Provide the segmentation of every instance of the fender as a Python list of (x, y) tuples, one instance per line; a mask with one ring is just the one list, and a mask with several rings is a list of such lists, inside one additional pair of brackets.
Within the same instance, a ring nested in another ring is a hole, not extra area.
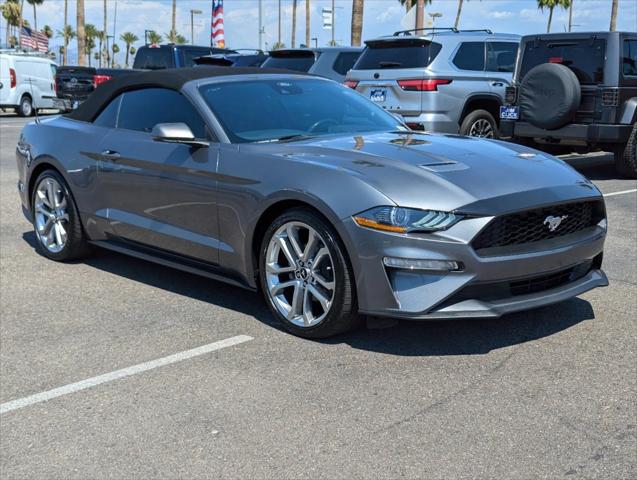
[[(459, 126), (469, 112), (467, 107), (473, 102), (488, 102), (497, 103), (498, 107), (504, 105), (501, 97), (494, 93), (481, 93), (468, 96), (465, 101), (462, 111), (462, 113), (459, 118)], [(496, 118), (496, 121), (499, 121), (499, 118)]]

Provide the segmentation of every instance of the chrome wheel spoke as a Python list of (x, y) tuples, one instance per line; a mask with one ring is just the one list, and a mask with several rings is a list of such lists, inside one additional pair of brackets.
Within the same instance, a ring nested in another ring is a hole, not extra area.
[(303, 251), (300, 246), (297, 238), (295, 230), (292, 225), (287, 227), (286, 231), (288, 240), (292, 247), (295, 255), (297, 259), (303, 259)]
[(293, 249), (288, 245), (288, 243), (284, 237), (277, 237), (276, 242), (278, 246), (283, 253), (290, 265), (291, 266), (296, 265), (297, 258), (295, 254)]
[(311, 255), (317, 243), (317, 236), (313, 230), (311, 230), (308, 236), (308, 240), (306, 245), (301, 256), (302, 261), (307, 261), (311, 259)]
[(266, 271), (273, 274), (278, 275), (285, 273), (290, 273), (295, 271), (295, 266), (292, 265), (283, 267), (275, 263), (267, 263), (266, 266)]
[(296, 280), (293, 280), (289, 281), (275, 284), (270, 287), (270, 291), (271, 295), (275, 296), (287, 288), (293, 287), (297, 286), (299, 282)]
[(324, 288), (330, 291), (334, 289), (335, 283), (333, 280), (329, 281), (325, 279), (320, 275), (316, 273), (313, 274), (314, 278), (318, 284), (322, 286)]
[(314, 316), (312, 311), (311, 298), (307, 287), (304, 291), (303, 302), (303, 322), (305, 326), (310, 326), (314, 320)]
[(47, 218), (44, 224), (38, 226), (39, 233), (42, 235), (48, 235), (54, 223), (50, 218)]
[(52, 208), (57, 208), (58, 204), (56, 197), (55, 188), (52, 181), (50, 179), (47, 183), (47, 187), (46, 196), (48, 197), (49, 203)]
[(306, 290), (300, 282), (297, 282), (297, 285), (295, 286), (292, 298), (292, 302), (290, 310), (287, 316), (288, 320), (292, 320), (299, 316), (302, 312), (303, 308), (303, 302), (305, 290)]
[(321, 305), (326, 314), (329, 310), (331, 305), (331, 301), (322, 293), (318, 289), (312, 285), (308, 285), (308, 291)]

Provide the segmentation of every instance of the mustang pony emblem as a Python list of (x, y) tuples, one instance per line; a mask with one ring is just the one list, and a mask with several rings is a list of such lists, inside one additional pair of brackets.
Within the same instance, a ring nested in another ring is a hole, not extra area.
[(543, 223), (544, 225), (548, 225), (549, 230), (550, 232), (554, 232), (559, 226), (562, 222), (564, 220), (569, 216), (567, 215), (563, 215), (565, 216), (550, 216), (546, 217)]

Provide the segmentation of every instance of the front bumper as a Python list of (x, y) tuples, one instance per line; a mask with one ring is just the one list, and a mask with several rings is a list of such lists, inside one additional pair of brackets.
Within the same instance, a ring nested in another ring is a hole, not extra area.
[(502, 138), (537, 138), (552, 141), (575, 142), (585, 142), (589, 144), (616, 143), (626, 143), (630, 135), (633, 125), (590, 124), (570, 124), (555, 130), (547, 130), (536, 127), (526, 122), (505, 120), (500, 121), (500, 134)]
[[(534, 308), (562, 301), (597, 287), (608, 285), (608, 280), (600, 268), (606, 230), (600, 227), (592, 227), (556, 240), (538, 242), (524, 252), (517, 248), (501, 252), (496, 256), (479, 256), (470, 244), (471, 240), (493, 217), (464, 220), (447, 231), (434, 234), (408, 235), (384, 233), (360, 227), (351, 220), (344, 221), (355, 256), (350, 255), (354, 267), (360, 313), (376, 316), (385, 316), (417, 320), (480, 317), (498, 317), (507, 313)], [(456, 261), (462, 263), (463, 270), (444, 272), (391, 269), (382, 264), (384, 257)], [(515, 286), (532, 283), (537, 286), (525, 291)], [(560, 280), (544, 281), (545, 278)]]

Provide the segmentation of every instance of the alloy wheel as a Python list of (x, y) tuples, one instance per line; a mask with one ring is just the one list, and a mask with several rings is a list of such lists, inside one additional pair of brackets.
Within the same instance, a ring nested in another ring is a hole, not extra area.
[(482, 118), (475, 121), (471, 126), (469, 130), (469, 136), (481, 138), (494, 138), (494, 132), (493, 128), (491, 124), (488, 120)]
[(265, 270), (268, 294), (270, 300), (280, 314), (290, 322), (297, 326), (306, 328), (316, 326), (326, 318), (333, 304), (336, 284), (333, 260), (323, 237), (312, 227), (302, 222), (294, 221), (282, 225), (274, 234), (270, 240), (266, 251)]
[(68, 240), (68, 236), (67, 229), (69, 224), (68, 201), (62, 187), (58, 181), (51, 177), (44, 177), (37, 186), (34, 198), (34, 205), (35, 227), (37, 237), (44, 248), (51, 253), (58, 253), (64, 249)]
[(27, 98), (23, 98), (21, 108), (24, 116), (27, 117), (31, 116), (33, 107), (31, 103)]

